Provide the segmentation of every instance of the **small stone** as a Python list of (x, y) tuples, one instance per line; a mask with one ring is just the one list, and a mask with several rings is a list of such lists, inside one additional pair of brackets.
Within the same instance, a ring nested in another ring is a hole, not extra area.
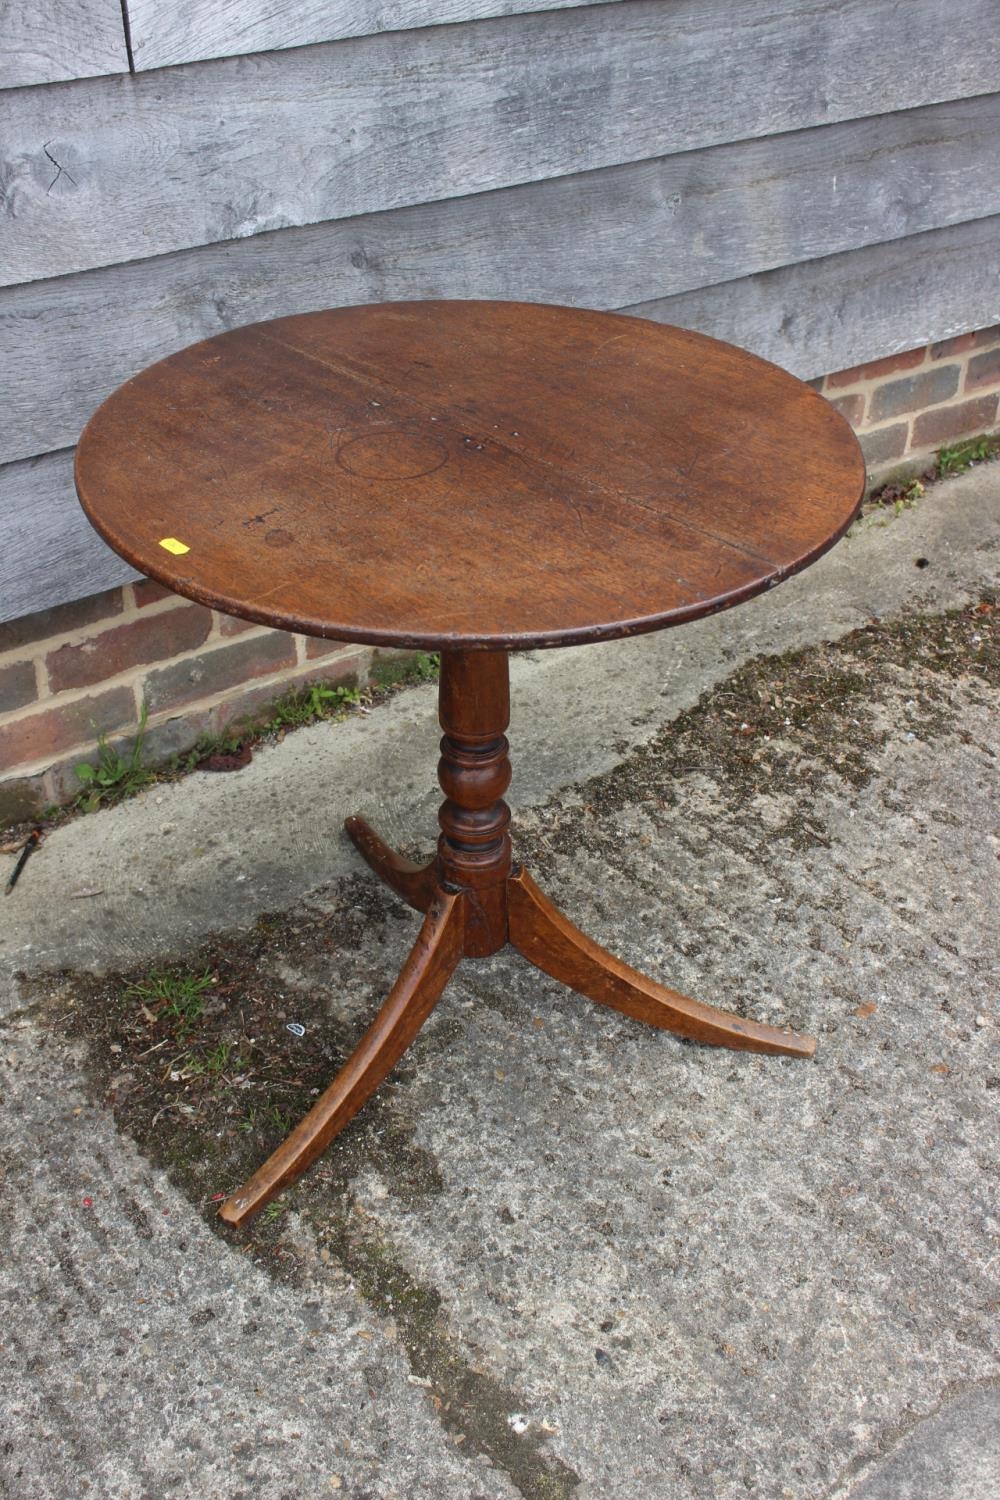
[(987, 1023), (987, 1017), (983, 1014), (977, 1014), (975, 1018), (975, 1023), (976, 1027), (981, 1029), (986, 1027)]

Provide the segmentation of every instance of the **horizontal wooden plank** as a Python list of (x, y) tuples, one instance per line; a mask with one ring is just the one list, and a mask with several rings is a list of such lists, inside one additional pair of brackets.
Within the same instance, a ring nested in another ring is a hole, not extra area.
[(1000, 181), (992, 145), (1000, 136), (1000, 94), (644, 162), (488, 194), (274, 234), (0, 291), (0, 463), (72, 444), (93, 408), (122, 381), (161, 356), (204, 336), (247, 322), (323, 306), (425, 297), (503, 297), (601, 307), (640, 302), (960, 221), (972, 205), (980, 217), (1000, 212)]
[[(909, 0), (903, 27), (895, 0), (841, 0), (817, 10), (813, 0), (771, 0), (764, 13), (754, 0), (631, 0), (621, 3), (396, 33), (131, 76), (9, 93), (0, 173), (8, 211), (2, 280), (14, 284), (281, 228), (435, 200), (713, 145), (988, 92), (1000, 74), (1000, 29), (993, 25), (994, 0)], [(915, 52), (935, 58), (933, 68), (912, 66)]]
[(807, 379), (1000, 322), (1000, 215), (915, 236), (622, 309), (632, 314), (703, 331), (746, 348)]
[(299, 46), (352, 37), (544, 10), (556, 10), (592, 4), (597, 0), (299, 0), (293, 5), (276, 6), (273, 0), (172, 0), (168, 6), (161, 0), (128, 0), (134, 61), (137, 69), (146, 70), (188, 62)]
[(58, 81), (127, 72), (129, 68), (120, 0), (29, 0), (0, 0), (0, 89), (43, 84)]
[(106, 589), (139, 576), (97, 536), (76, 500), (73, 482), (73, 454), (66, 451), (0, 468), (0, 623)]
[[(736, 342), (807, 378), (1000, 321), (1000, 215), (769, 272), (626, 309), (634, 314), (691, 327)], [(92, 533), (76, 501), (69, 454), (61, 453), (0, 468), (0, 620), (102, 590), (134, 576)]]

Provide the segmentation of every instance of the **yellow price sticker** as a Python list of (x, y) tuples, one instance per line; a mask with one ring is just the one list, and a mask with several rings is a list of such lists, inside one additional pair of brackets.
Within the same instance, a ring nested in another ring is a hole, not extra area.
[(188, 546), (182, 542), (172, 537), (161, 539), (159, 545), (169, 552), (175, 555), (182, 555), (190, 551)]

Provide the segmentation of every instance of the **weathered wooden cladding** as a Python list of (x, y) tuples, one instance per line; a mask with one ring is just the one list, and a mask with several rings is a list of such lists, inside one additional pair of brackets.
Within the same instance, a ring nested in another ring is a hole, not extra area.
[[(847, 0), (817, 8), (813, 0), (772, 0), (764, 15), (754, 0), (633, 0), (369, 37), (131, 76), (13, 91), (5, 99), (3, 283), (14, 284), (282, 228), (463, 195), (687, 150), (989, 92), (1000, 75), (1000, 41), (993, 0), (909, 0), (905, 26), (895, 3)], [(914, 67), (914, 38), (934, 66)]]
[[(0, 437), (0, 463), (70, 445), (95, 406), (127, 377), (190, 341), (248, 322), (322, 306), (419, 297), (502, 297), (601, 307), (635, 304), (963, 221), (973, 203), (981, 214), (1000, 213), (1000, 177), (982, 141), (1000, 139), (1000, 94), (770, 137), (458, 199), (266, 235), (0, 291), (0, 407), (7, 415)], [(129, 309), (127, 317), (108, 319), (108, 307)], [(791, 349), (797, 370), (807, 351)]]
[(130, 68), (124, 13), (128, 14), (134, 69), (146, 71), (188, 62), (295, 47), (358, 36), (591, 4), (598, 0), (296, 0), (295, 4), (274, 5), (273, 0), (150, 0), (111, 0), (34, 0), (30, 3), (0, 3), (0, 90), (128, 72)]
[[(1000, 215), (769, 271), (627, 308), (630, 313), (697, 329), (741, 344), (806, 378), (867, 361), (923, 341), (947, 338), (975, 326), (1000, 322)], [(0, 468), (0, 620), (9, 619), (126, 581), (137, 575), (94, 534), (80, 509), (72, 484), (72, 454), (57, 453)]]
[(0, 5), (0, 89), (38, 85), (59, 81), (128, 72), (129, 67), (121, 0), (30, 0), (30, 4), (8, 0)]
[(274, 0), (174, 0), (167, 6), (161, 0), (128, 0), (135, 67), (141, 71), (193, 61), (288, 48), (352, 37), (545, 10), (555, 10), (594, 4), (596, 0), (296, 0), (295, 4), (274, 5)]
[(1000, 322), (1000, 215), (807, 262), (621, 309), (631, 314), (706, 332), (741, 345), (806, 379)]
[(100, 591), (139, 576), (104, 544), (90, 525), (76, 500), (73, 482), (73, 453), (69, 451), (3, 466), (0, 471), (0, 621), (9, 620)]

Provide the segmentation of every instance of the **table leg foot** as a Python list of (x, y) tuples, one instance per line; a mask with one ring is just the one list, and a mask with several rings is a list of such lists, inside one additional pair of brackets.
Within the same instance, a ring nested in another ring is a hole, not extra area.
[(303, 1173), (367, 1101), (402, 1056), (437, 1003), (462, 954), (464, 939), (464, 904), (461, 896), (438, 892), (430, 904), (420, 934), (390, 994), (357, 1049), (303, 1120), (246, 1184), (234, 1192), (220, 1208), (220, 1218), (233, 1225), (242, 1226), (274, 1196)]
[(756, 1023), (696, 1001), (651, 980), (613, 956), (576, 928), (554, 905), (523, 870), (510, 878), (508, 886), (510, 942), (520, 953), (541, 970), (589, 998), (640, 1021), (704, 1043), (753, 1052), (809, 1057), (815, 1052), (816, 1040), (808, 1035)]
[(407, 859), (395, 851), (380, 837), (366, 820), (358, 815), (345, 819), (345, 829), (356, 848), (377, 876), (414, 909), (423, 912), (428, 910), (435, 891), (435, 860), (421, 866)]

